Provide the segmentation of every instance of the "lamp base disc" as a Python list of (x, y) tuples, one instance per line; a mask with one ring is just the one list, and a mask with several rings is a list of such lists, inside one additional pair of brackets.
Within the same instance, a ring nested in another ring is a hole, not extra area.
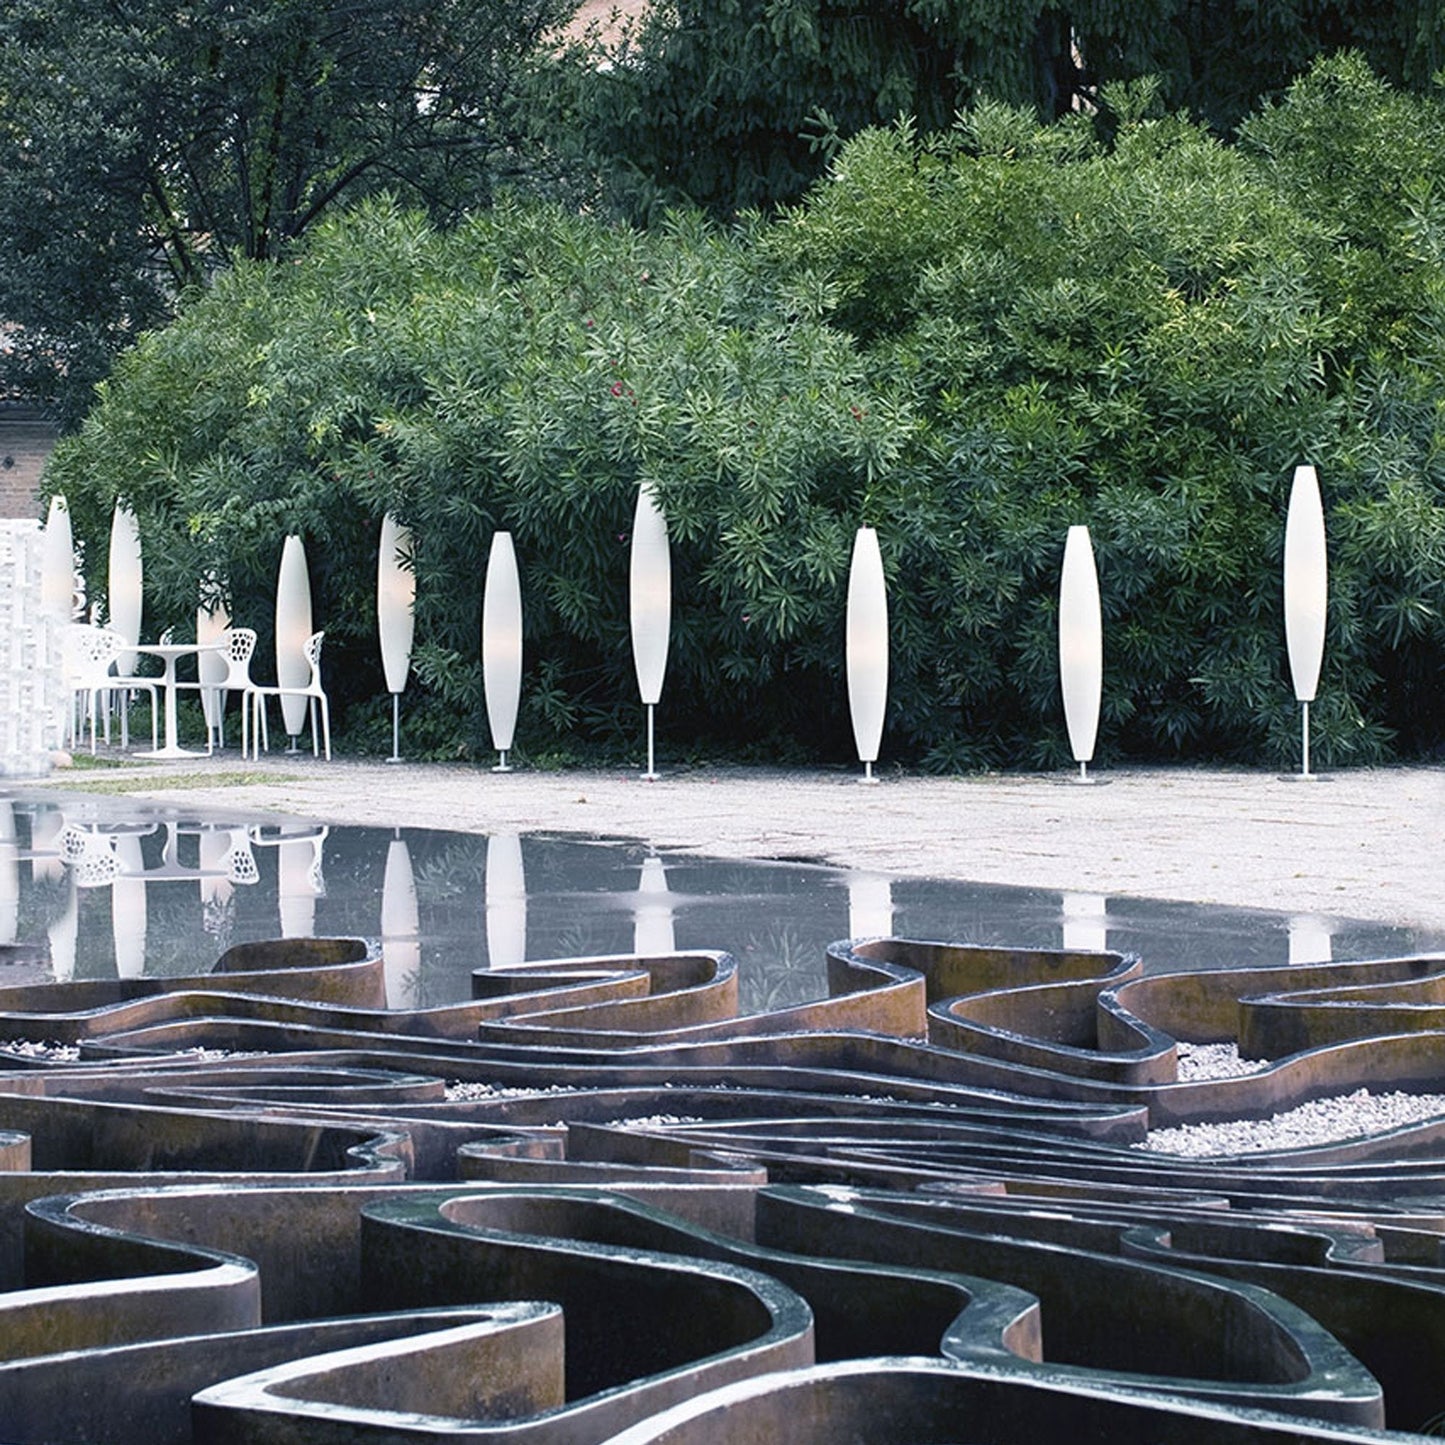
[(491, 770), (494, 773), (510, 773), (514, 769), (508, 764), (500, 763), (493, 766)]

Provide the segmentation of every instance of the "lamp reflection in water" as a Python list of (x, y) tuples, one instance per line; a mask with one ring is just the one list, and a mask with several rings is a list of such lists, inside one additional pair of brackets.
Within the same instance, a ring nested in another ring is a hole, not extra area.
[(1316, 695), (1323, 654), (1327, 606), (1327, 563), (1325, 525), (1317, 475), (1313, 466), (1300, 464), (1295, 470), (1287, 510), (1283, 578), (1286, 639), (1289, 664), (1296, 699), (1301, 703), (1302, 727), (1301, 777), (1310, 777), (1309, 707)]
[(1330, 929), (1322, 919), (1307, 914), (1290, 917), (1288, 928), (1288, 957), (1291, 964), (1330, 962), (1332, 958), (1332, 939)]
[(485, 900), (488, 967), (503, 968), (520, 965), (526, 958), (527, 909), (525, 877), (520, 837), (514, 833), (491, 834), (487, 844), (485, 874)]
[(148, 917), (144, 860), (140, 836), (133, 831), (115, 835), (112, 845), (118, 869), (110, 884), (114, 954), (117, 976), (123, 978), (141, 977), (145, 970)]
[(407, 1009), (416, 1007), (419, 993), (421, 955), (419, 909), (414, 873), (407, 844), (396, 830), (387, 850), (381, 905), (381, 939), (388, 1008)]
[(1064, 949), (1074, 951), (1104, 951), (1107, 947), (1107, 899), (1101, 895), (1065, 892), (1062, 896), (1062, 945)]
[(859, 760), (865, 764), (864, 782), (874, 783), (873, 766), (878, 757), (886, 709), (889, 670), (888, 611), (886, 585), (876, 529), (864, 526), (856, 532), (850, 567), (846, 614), (846, 665), (849, 706)]
[(493, 535), (484, 588), (482, 627), (482, 649), (484, 697), (492, 742), (500, 757), (494, 772), (510, 772), (507, 756), (512, 747), (520, 699), (523, 652), (523, 625), (519, 576), (511, 534), (500, 530)]
[(13, 805), (9, 800), (0, 800), (0, 945), (14, 943), (18, 938), (20, 885), (19, 878), (19, 853)]
[(1068, 529), (1061, 572), (1058, 623), (1058, 646), (1061, 694), (1072, 754), (1079, 767), (1078, 781), (1089, 782), (1087, 768), (1094, 754), (1101, 700), (1103, 663), (1101, 613), (1098, 580), (1088, 527), (1076, 525)]
[(650, 855), (642, 860), (640, 880), (634, 905), (634, 954), (639, 957), (664, 957), (676, 952), (674, 914), (663, 860), (655, 855)]
[(847, 884), (849, 915), (848, 936), (853, 939), (888, 937), (892, 934), (894, 910), (891, 879), (885, 875), (859, 872), (849, 874)]
[(256, 846), (274, 846), (277, 850), (278, 908), (282, 938), (308, 938), (314, 936), (316, 898), (325, 894), (325, 883), (322, 865), (325, 840), (329, 831), (326, 825), (304, 825), (295, 831), (284, 826), (276, 833), (260, 828), (251, 829), (252, 844)]

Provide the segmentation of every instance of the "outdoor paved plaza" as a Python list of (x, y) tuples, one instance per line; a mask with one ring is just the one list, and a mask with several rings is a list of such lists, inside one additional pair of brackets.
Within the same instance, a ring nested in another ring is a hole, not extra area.
[(862, 785), (853, 771), (702, 767), (674, 770), (651, 784), (627, 769), (494, 773), (484, 766), (316, 759), (274, 752), (253, 763), (232, 752), (182, 762), (54, 770), (52, 787), (133, 791), (193, 805), (280, 811), (336, 823), (452, 828), (480, 833), (558, 831), (639, 838), (659, 848), (726, 857), (805, 859), (908, 875), (1348, 916), (1422, 927), (1445, 927), (1445, 766), (1339, 771), (1304, 780), (1271, 772), (1187, 767), (1101, 770), (1094, 785), (1079, 785), (1069, 773), (953, 777), (887, 776), (877, 786)]

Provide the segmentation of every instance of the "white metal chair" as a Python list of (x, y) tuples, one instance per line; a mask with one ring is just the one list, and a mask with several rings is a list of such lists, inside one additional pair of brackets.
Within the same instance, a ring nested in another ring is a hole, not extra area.
[[(148, 691), (151, 697), (152, 749), (158, 749), (158, 695), (156, 679), (136, 676), (119, 676), (113, 670), (117, 658), (131, 646), (122, 635), (112, 629), (84, 624), (68, 624), (63, 639), (63, 671), (71, 696), (69, 733), (72, 746), (84, 731), (75, 707), (84, 701), (90, 729), (92, 753), (97, 749), (97, 712), (102, 717), (106, 742), (110, 737), (108, 709), (102, 703), (102, 696), (113, 692)], [(128, 717), (122, 711), (122, 747), (129, 748)]]
[(309, 637), (304, 648), (304, 655), (309, 667), (308, 681), (302, 686), (253, 685), (250, 694), (254, 710), (252, 737), (253, 754), (257, 759), (262, 748), (269, 750), (267, 719), (267, 702), (268, 698), (305, 697), (307, 701), (314, 755), (318, 754), (317, 714), (319, 708), (326, 761), (331, 761), (329, 702), (321, 683), (320, 660), (324, 631), (317, 631)]
[(183, 681), (176, 684), (178, 688), (200, 691), (204, 703), (208, 694), (212, 695), (212, 706), (202, 706), (206, 716), (208, 755), (217, 743), (224, 748), (224, 714), (227, 692), (241, 693), (242, 755), (244, 759), (248, 751), (248, 714), (256, 687), (250, 675), (250, 664), (257, 642), (257, 634), (252, 628), (226, 628), (217, 639), (224, 650), (219, 656), (226, 666), (225, 677), (215, 681)]

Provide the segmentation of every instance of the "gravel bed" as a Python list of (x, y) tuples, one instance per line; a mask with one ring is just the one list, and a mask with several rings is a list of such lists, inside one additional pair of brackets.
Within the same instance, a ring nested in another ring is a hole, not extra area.
[(1240, 1057), (1237, 1044), (1233, 1042), (1205, 1044), (1193, 1044), (1181, 1041), (1177, 1045), (1177, 1077), (1180, 1082), (1243, 1077), (1262, 1071), (1270, 1066), (1269, 1060), (1245, 1060)]
[(1180, 1156), (1198, 1157), (1293, 1149), (1377, 1134), (1445, 1115), (1445, 1095), (1393, 1093), (1376, 1095), (1364, 1088), (1349, 1094), (1316, 1100), (1263, 1120), (1236, 1120), (1213, 1124), (1186, 1125), (1153, 1132), (1134, 1148)]

